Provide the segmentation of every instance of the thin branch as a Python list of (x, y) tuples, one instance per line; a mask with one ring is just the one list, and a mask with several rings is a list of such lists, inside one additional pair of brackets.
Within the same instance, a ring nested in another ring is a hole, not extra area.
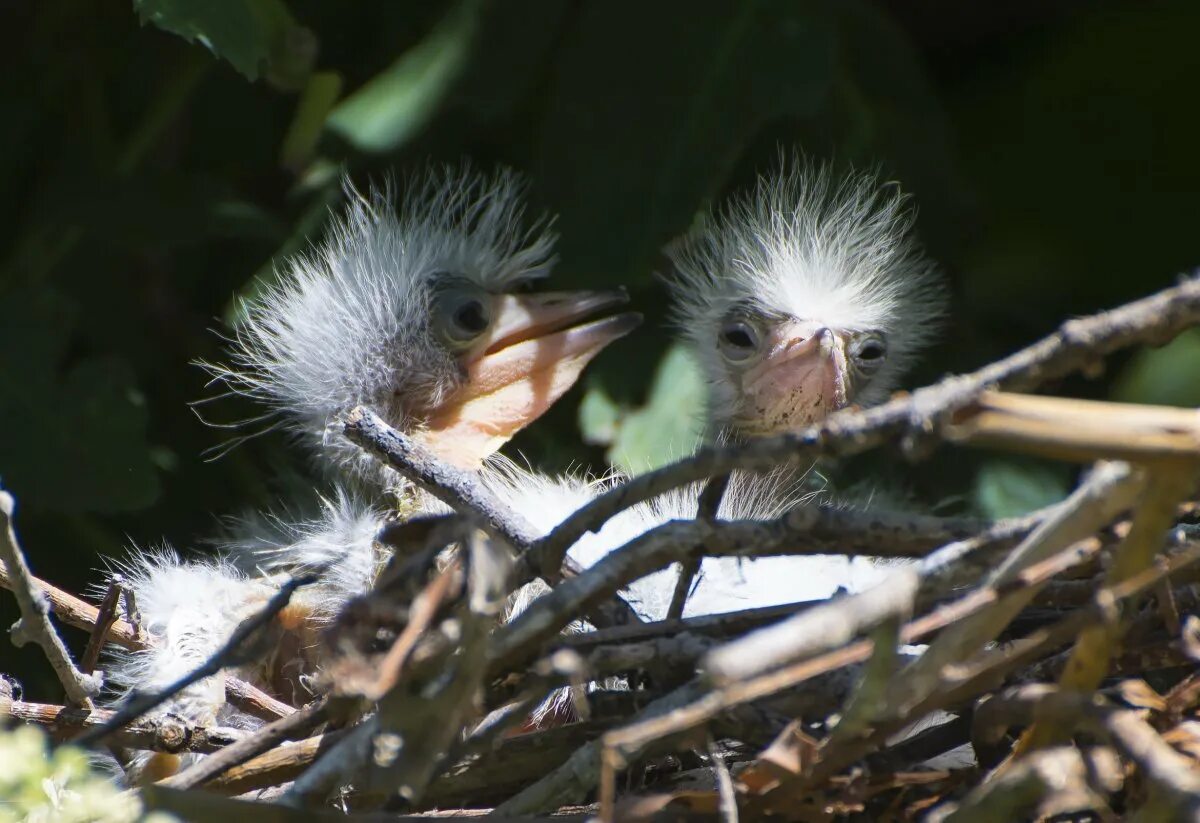
[[(113, 744), (121, 747), (175, 754), (186, 752), (206, 753), (220, 751), (225, 747), (237, 744), (248, 734), (240, 729), (200, 726), (187, 723), (172, 715), (165, 715), (160, 717), (145, 719), (122, 728), (110, 738)], [(41, 727), (56, 739), (70, 740), (82, 733), (98, 728), (110, 720), (116, 713), (110, 710), (82, 708), (23, 702), (0, 697), (0, 716)]]
[[(358, 407), (347, 416), (344, 427), (346, 437), (410, 480), (419, 487), (464, 515), (469, 516), (483, 529), (512, 548), (521, 564), (515, 576), (517, 586), (524, 585), (540, 575), (553, 585), (562, 577), (580, 571), (564, 556), (557, 557), (553, 564), (537, 563), (540, 556), (528, 550), (538, 537), (538, 531), (518, 513), (512, 511), (480, 483), (476, 474), (449, 466), (401, 432), (391, 427), (370, 409)], [(596, 603), (597, 613), (590, 616), (601, 625), (622, 625), (640, 622), (636, 612), (615, 593), (604, 603)]]
[(45, 598), (37, 586), (17, 542), (13, 524), (15, 501), (9, 493), (0, 490), (0, 564), (12, 581), (12, 590), (17, 599), (21, 617), (9, 630), (13, 644), (19, 647), (31, 641), (40, 646), (56, 674), (70, 702), (77, 706), (91, 708), (91, 698), (99, 693), (100, 679), (82, 673), (77, 669), (61, 639), (49, 619), (50, 608)]
[(124, 589), (124, 578), (120, 575), (113, 575), (110, 579), (106, 592), (97, 612), (97, 617), (81, 660), (81, 670), (88, 673), (94, 673), (97, 667), (101, 651), (111, 628), (118, 618), (117, 607)]
[(536, 529), (516, 513), (509, 511), (502, 502), (481, 485), (474, 473), (457, 469), (437, 459), (432, 453), (389, 425), (368, 408), (358, 406), (347, 415), (343, 429), (346, 437), (427, 492), (459, 512), (473, 517), (479, 526), (517, 551), (531, 544), (538, 536)]
[(273, 748), (285, 740), (303, 736), (324, 722), (327, 709), (324, 699), (314, 702), (286, 717), (281, 718), (229, 744), (212, 756), (199, 760), (183, 771), (159, 783), (163, 786), (179, 789), (188, 789), (202, 785), (231, 769)]
[(544, 563), (552, 565), (585, 533), (596, 531), (616, 513), (690, 483), (737, 470), (766, 471), (783, 466), (799, 466), (824, 455), (849, 457), (903, 436), (911, 447), (938, 434), (956, 412), (969, 406), (987, 389), (1025, 390), (1090, 366), (1109, 353), (1140, 343), (1161, 344), (1200, 322), (1200, 278), (1190, 278), (1174, 287), (1107, 312), (1065, 322), (1054, 334), (1006, 358), (967, 375), (952, 377), (908, 395), (899, 395), (882, 405), (865, 410), (849, 409), (837, 412), (803, 432), (760, 439), (741, 445), (703, 448), (687, 459), (638, 476), (593, 499), (530, 548)]

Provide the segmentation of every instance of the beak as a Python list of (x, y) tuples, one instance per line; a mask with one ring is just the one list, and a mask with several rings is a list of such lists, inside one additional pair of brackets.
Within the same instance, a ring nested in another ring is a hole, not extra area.
[(568, 292), (498, 296), (493, 306), (493, 321), (488, 332), (459, 358), (467, 376), (463, 384), (429, 414), (422, 441), (443, 459), (465, 468), (475, 468), (520, 430), (538, 418), (574, 384), (585, 366), (607, 345), (630, 332), (641, 323), (641, 315), (629, 312), (582, 323), (587, 317), (624, 304), (629, 300), (624, 291)]
[(738, 427), (749, 434), (765, 435), (802, 429), (819, 421), (830, 413), (847, 406), (850, 389), (845, 337), (829, 328), (811, 323), (788, 322), (777, 325), (766, 337), (766, 356), (743, 376), (743, 399)]

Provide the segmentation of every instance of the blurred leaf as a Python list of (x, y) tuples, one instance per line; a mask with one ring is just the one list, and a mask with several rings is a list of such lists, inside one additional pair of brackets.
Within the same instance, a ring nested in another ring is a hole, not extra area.
[(427, 124), (439, 108), (447, 91), (463, 70), (479, 27), (481, 0), (460, 0), (422, 42), (405, 53), (387, 69), (352, 94), (334, 109), (328, 120), (328, 128), (362, 152), (383, 153), (397, 149), (409, 140)]
[(317, 72), (312, 74), (297, 103), (293, 119), (280, 149), (280, 165), (298, 172), (309, 162), (314, 153), (327, 117), (341, 93), (342, 77), (335, 72)]
[(1116, 379), (1112, 391), (1113, 399), (1125, 402), (1191, 407), (1200, 406), (1200, 330), (1193, 329), (1183, 333), (1173, 341), (1158, 349), (1142, 349), (1128, 362)]
[(68, 512), (137, 510), (151, 504), (158, 495), (158, 482), (145, 437), (147, 413), (130, 365), (119, 357), (100, 355), (86, 357), (64, 370), (61, 363), (69, 341), (76, 309), (51, 291), (4, 294), (0, 319), (0, 372), (6, 376), (0, 384), (0, 430), (21, 435), (0, 438), (0, 472), (6, 485), (30, 507)]
[(1070, 490), (1070, 473), (1062, 465), (1015, 459), (995, 459), (984, 464), (976, 477), (974, 495), (977, 508), (987, 517), (997, 519), (1018, 516), (1065, 499)]
[(579, 406), (579, 425), (586, 443), (594, 445), (611, 445), (617, 435), (622, 413), (620, 406), (612, 399), (602, 386), (598, 385), (589, 386)]
[(677, 345), (669, 350), (660, 363), (646, 403), (642, 408), (622, 413), (597, 385), (589, 389), (580, 407), (580, 425), (588, 442), (611, 443), (607, 457), (610, 464), (629, 474), (644, 472), (686, 456), (694, 450), (703, 435), (703, 411), (707, 390), (701, 371), (684, 347)]
[(315, 59), (315, 38), (297, 23), (281, 0), (134, 0), (134, 7), (143, 25), (149, 22), (192, 43), (199, 42), (216, 56), (226, 60), (251, 82), (269, 71), (273, 82), (284, 88), (300, 88)]
[(547, 201), (558, 211), (564, 274), (572, 283), (629, 283), (632, 277), (646, 278), (660, 244), (687, 226), (699, 206), (722, 183), (748, 140), (771, 118), (813, 112), (827, 94), (831, 78), (834, 31), (820, 3), (767, 1), (707, 5), (702, 13), (691, 3), (678, 1), (643, 4), (632, 18), (625, 3), (584, 3), (560, 45), (539, 140), (537, 179)]

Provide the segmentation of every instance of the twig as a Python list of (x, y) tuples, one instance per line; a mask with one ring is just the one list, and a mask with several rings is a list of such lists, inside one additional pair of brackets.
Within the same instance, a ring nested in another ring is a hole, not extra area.
[[(187, 751), (202, 753), (217, 751), (241, 741), (248, 733), (238, 729), (219, 727), (206, 727), (189, 724), (169, 714), (128, 725), (114, 734), (111, 739), (114, 744), (122, 747), (175, 754)], [(41, 727), (56, 739), (70, 740), (79, 733), (97, 728), (112, 718), (115, 712), (96, 708), (81, 708), (14, 701), (0, 696), (0, 716)]]
[[(669, 564), (702, 555), (706, 557), (729, 556), (750, 557), (842, 553), (890, 535), (894, 543), (874, 543), (876, 556), (908, 556), (925, 554), (946, 535), (960, 535), (968, 521), (953, 521), (878, 513), (850, 514), (826, 508), (800, 506), (772, 521), (671, 521), (648, 531), (605, 556), (579, 576), (565, 580), (497, 632), (491, 651), (493, 674), (501, 673), (535, 656), (538, 645), (549, 640), (592, 605), (635, 580)], [(994, 551), (999, 550), (1038, 521), (1033, 517), (998, 525), (995, 533), (971, 542), (967, 548), (950, 551), (958, 573), (977, 574)], [(929, 557), (928, 575), (937, 579), (948, 562), (939, 555)], [(969, 520), (970, 527), (978, 528), (979, 524)]]
[[(1196, 466), (1193, 462), (1165, 461), (1150, 467), (1148, 482), (1127, 536), (1118, 548), (1106, 578), (1107, 585), (1112, 586), (1124, 582), (1150, 567), (1165, 541), (1166, 534), (1174, 519), (1177, 501), (1195, 488)], [(1062, 687), (1086, 692), (1095, 689), (1108, 671), (1114, 647), (1121, 635), (1122, 628), (1119, 620), (1098, 623), (1085, 629), (1081, 634), (1060, 678)], [(1020, 743), (1019, 750), (1038, 748), (1062, 739), (1064, 732), (1049, 716), (1046, 721), (1029, 730)]]
[[(701, 565), (701, 558), (691, 558), (681, 563), (676, 585), (667, 614), (667, 619), (678, 619), (682, 617), (685, 605)], [(705, 486), (699, 497), (696, 518), (711, 521), (716, 519), (723, 499), (731, 480), (731, 475), (727, 474), (711, 478)]]
[[(1101, 794), (1089, 784), (1098, 780), (1102, 782), (1101, 788), (1112, 791), (1120, 785), (1119, 766), (1093, 749), (1087, 753), (1065, 746), (1044, 751), (996, 779), (985, 782), (973, 790), (956, 809), (935, 812), (929, 819), (933, 823), (1006, 823), (1015, 819), (1041, 819), (1058, 814), (1108, 809)], [(1105, 819), (1113, 820), (1110, 812)]]
[(111, 628), (118, 618), (117, 606), (124, 589), (124, 581), (122, 575), (114, 574), (110, 579), (106, 592), (97, 612), (97, 617), (81, 660), (81, 670), (90, 674), (95, 672), (103, 646)]
[[(48, 600), (52, 610), (65, 624), (91, 632), (98, 621), (98, 608), (42, 580), (31, 576), (29, 579), (32, 587)], [(132, 650), (146, 648), (145, 639), (139, 635), (134, 626), (123, 620), (117, 619), (107, 631), (104, 639)], [(3, 565), (0, 565), (0, 587), (12, 590), (16, 584)]]
[(222, 647), (197, 668), (157, 692), (137, 694), (108, 721), (82, 735), (77, 741), (81, 745), (89, 745), (98, 742), (130, 721), (153, 710), (190, 685), (216, 674), (244, 654), (244, 644), (269, 624), (289, 603), (292, 595), (297, 589), (318, 579), (318, 571), (287, 580), (261, 610), (241, 623)]
[(32, 641), (41, 647), (57, 676), (70, 702), (77, 706), (91, 708), (91, 698), (99, 692), (100, 682), (98, 678), (81, 673), (75, 666), (65, 646), (50, 621), (48, 603), (36, 585), (17, 542), (12, 519), (16, 503), (10, 494), (0, 489), (0, 562), (13, 582), (12, 590), (17, 599), (21, 617), (10, 629), (11, 640), (18, 648)]
[(202, 785), (225, 772), (278, 745), (285, 740), (303, 736), (325, 721), (326, 702), (322, 699), (313, 702), (290, 715), (279, 719), (229, 744), (212, 756), (199, 760), (180, 773), (159, 782), (163, 786), (179, 789), (188, 789)]
[(724, 758), (716, 743), (710, 735), (708, 740), (707, 751), (716, 779), (719, 800), (718, 815), (722, 823), (738, 823), (739, 818), (737, 802), (732, 779)]
[(347, 438), (407, 478), (423, 490), (460, 512), (474, 518), (479, 526), (518, 551), (533, 542), (538, 536), (532, 525), (506, 507), (480, 483), (473, 473), (453, 468), (439, 460), (424, 448), (390, 426), (371, 410), (364, 407), (357, 407), (346, 416), (343, 430)]
[(742, 445), (703, 448), (687, 459), (638, 476), (602, 494), (562, 522), (558, 527), (531, 547), (545, 564), (554, 565), (581, 536), (598, 529), (616, 513), (688, 483), (736, 470), (765, 471), (788, 465), (796, 466), (824, 455), (843, 456), (860, 453), (902, 435), (911, 443), (933, 436), (960, 410), (970, 405), (988, 388), (1023, 390), (1087, 367), (1100, 358), (1125, 347), (1144, 342), (1162, 343), (1200, 322), (1200, 279), (1192, 278), (1149, 297), (1097, 315), (1066, 321), (1054, 334), (1010, 356), (970, 374), (951, 378), (867, 410), (848, 409), (832, 414), (821, 423), (799, 433), (760, 439)]
[[(461, 514), (471, 517), (476, 523), (516, 552), (520, 566), (516, 575), (516, 586), (524, 585), (539, 575), (553, 585), (564, 575), (578, 571), (566, 557), (560, 555), (553, 564), (538, 562), (541, 556), (528, 550), (538, 536), (536, 529), (519, 514), (510, 510), (480, 483), (476, 475), (447, 465), (402, 433), (391, 427), (368, 408), (358, 407), (348, 415), (344, 425), (344, 434), (352, 441)], [(640, 622), (635, 611), (614, 592), (606, 604), (595, 604), (599, 611), (591, 616), (600, 625), (622, 625)]]

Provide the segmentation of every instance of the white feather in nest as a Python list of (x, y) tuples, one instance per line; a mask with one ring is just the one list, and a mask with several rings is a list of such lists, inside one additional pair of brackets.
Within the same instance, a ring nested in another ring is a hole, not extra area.
[[(134, 596), (141, 626), (151, 642), (147, 648), (132, 651), (111, 645), (104, 668), (109, 695), (101, 703), (119, 707), (133, 691), (150, 692), (161, 690), (198, 668), (223, 646), (240, 623), (261, 609), (276, 590), (270, 584), (241, 574), (233, 565), (222, 561), (183, 561), (169, 546), (157, 550), (132, 553), (128, 560), (113, 564), (113, 572), (124, 577), (124, 585)], [(224, 673), (201, 680), (183, 689), (156, 710), (155, 715), (171, 714), (197, 725), (219, 725), (253, 729), (262, 723), (242, 713), (226, 703)], [(135, 776), (156, 758), (153, 752), (139, 752), (131, 765)], [(180, 765), (185, 765), (196, 756), (185, 755)], [(251, 679), (253, 672), (235, 672)]]
[(434, 405), (463, 378), (452, 355), (430, 331), (431, 306), (447, 274), (491, 292), (506, 291), (550, 273), (554, 236), (539, 222), (526, 229), (520, 180), (508, 170), (485, 176), (465, 166), (436, 168), (406, 181), (397, 206), (391, 184), (364, 196), (346, 182), (348, 207), (323, 245), (288, 262), (277, 280), (245, 306), (246, 321), (234, 336), (229, 365), (205, 364), (218, 382), (267, 406), (268, 417), (292, 430), (325, 465), (378, 480), (381, 466), (342, 436), (337, 418), (359, 404), (373, 408), (397, 429), (410, 428), (413, 407)]
[[(717, 614), (744, 609), (829, 598), (840, 591), (858, 591), (881, 580), (887, 569), (866, 559), (832, 554), (745, 559), (732, 557), (706, 558), (684, 608), (684, 616)], [(545, 535), (568, 516), (621, 480), (617, 475), (592, 479), (568, 475), (553, 477), (538, 475), (502, 458), (492, 458), (482, 475), (486, 486), (507, 505), (530, 521), (537, 531)], [(649, 530), (673, 520), (689, 520), (695, 518), (701, 486), (695, 484), (627, 509), (606, 522), (600, 530), (583, 535), (567, 552), (570, 557), (585, 568)], [(763, 520), (778, 517), (793, 506), (806, 503), (796, 498), (798, 483), (793, 474), (756, 475), (734, 473), (717, 516), (724, 520)], [(641, 616), (649, 621), (665, 619), (680, 571), (676, 565), (634, 581), (623, 593)], [(522, 601), (514, 607), (514, 614), (528, 605)]]

